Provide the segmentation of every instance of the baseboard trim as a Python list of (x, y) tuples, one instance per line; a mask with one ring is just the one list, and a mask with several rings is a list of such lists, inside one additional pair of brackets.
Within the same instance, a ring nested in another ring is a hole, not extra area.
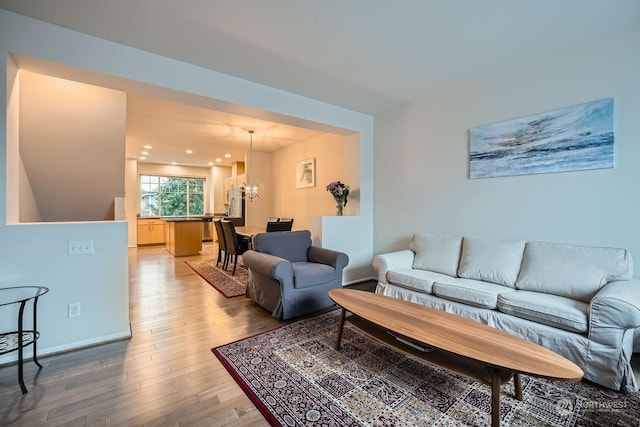
[[(42, 348), (38, 347), (38, 358), (69, 352), (117, 341), (129, 339), (132, 337), (131, 329), (129, 325), (129, 331), (97, 337), (58, 346)], [(18, 355), (17, 350), (0, 358), (0, 367), (8, 365), (15, 364), (18, 360)], [(28, 346), (23, 350), (24, 362), (33, 360), (32, 346)]]
[(352, 280), (347, 282), (343, 282), (343, 287), (356, 284), (370, 281), (374, 280), (377, 281), (377, 277), (373, 276), (365, 278), (361, 278), (354, 280)]

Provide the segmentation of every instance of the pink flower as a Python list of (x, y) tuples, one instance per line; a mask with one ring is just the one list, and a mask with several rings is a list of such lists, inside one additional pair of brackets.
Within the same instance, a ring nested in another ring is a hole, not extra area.
[(339, 181), (329, 183), (326, 187), (327, 191), (331, 193), (331, 194), (338, 203), (342, 203), (343, 205), (347, 205), (347, 199), (350, 192), (350, 187)]

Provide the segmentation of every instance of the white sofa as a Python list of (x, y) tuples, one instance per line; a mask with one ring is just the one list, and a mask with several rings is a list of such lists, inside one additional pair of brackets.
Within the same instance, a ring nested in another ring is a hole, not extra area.
[(636, 334), (636, 351), (640, 351), (640, 280), (633, 278), (632, 256), (624, 249), (578, 246), (561, 244), (417, 233), (412, 238), (409, 249), (375, 256), (372, 262), (378, 277), (376, 293), (411, 301), (469, 318), (509, 332), (550, 349), (579, 365), (584, 371), (584, 378), (614, 390), (630, 392), (639, 391), (630, 363)]

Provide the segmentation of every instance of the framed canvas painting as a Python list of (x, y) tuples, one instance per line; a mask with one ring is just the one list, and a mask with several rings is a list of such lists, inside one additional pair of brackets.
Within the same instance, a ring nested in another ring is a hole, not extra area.
[(296, 188), (306, 188), (315, 186), (315, 158), (308, 159), (296, 162)]
[(470, 179), (594, 169), (610, 168), (614, 167), (614, 107), (613, 97), (600, 100), (476, 128), (470, 129)]

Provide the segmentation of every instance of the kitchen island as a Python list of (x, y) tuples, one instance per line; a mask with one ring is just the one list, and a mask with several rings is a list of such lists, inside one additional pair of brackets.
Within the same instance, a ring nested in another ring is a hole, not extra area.
[(181, 256), (198, 255), (202, 248), (202, 238), (201, 234), (202, 218), (168, 218), (163, 221), (165, 221), (165, 239), (166, 249), (175, 257)]

